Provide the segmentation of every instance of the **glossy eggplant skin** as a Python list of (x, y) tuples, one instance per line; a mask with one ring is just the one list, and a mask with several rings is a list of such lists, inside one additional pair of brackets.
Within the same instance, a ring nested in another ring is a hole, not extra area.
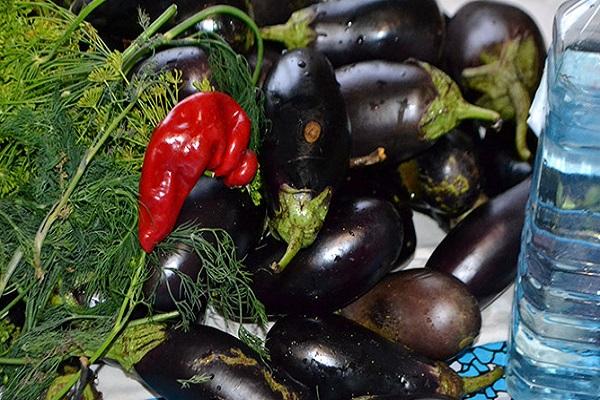
[(369, 61), (343, 67), (336, 70), (336, 74), (351, 122), (352, 132), (352, 157), (360, 157), (371, 153), (379, 147), (384, 147), (388, 162), (396, 163), (413, 157), (431, 147), (435, 141), (426, 139), (421, 133), (420, 122), (429, 105), (434, 101), (438, 93), (429, 74), (417, 64), (409, 63), (395, 63), (384, 61)]
[[(179, 330), (169, 330), (164, 341), (145, 355), (135, 366), (135, 371), (147, 385), (167, 400), (305, 400), (313, 399), (312, 394), (303, 387), (282, 374), (275, 372), (261, 360), (259, 356), (241, 341), (231, 335), (209, 326), (193, 326), (186, 332)], [(198, 384), (190, 383), (188, 387), (182, 387), (181, 381), (204, 374), (209, 380)]]
[[(180, 226), (186, 223), (199, 228), (223, 229), (232, 237), (238, 259), (243, 258), (257, 243), (263, 230), (265, 215), (264, 207), (255, 206), (247, 192), (236, 189), (228, 188), (221, 180), (202, 176), (185, 201), (175, 226)], [(197, 254), (193, 251), (186, 249), (181, 245), (178, 249), (159, 255), (159, 265), (154, 268), (151, 277), (145, 284), (145, 291), (148, 295), (152, 295), (154, 308), (163, 311), (171, 311), (176, 308), (173, 299), (181, 300), (184, 295), (181, 288), (181, 278), (171, 271), (176, 270), (188, 276), (195, 281), (198, 277), (202, 264)], [(210, 235), (206, 235), (207, 240), (213, 240)]]
[(342, 315), (393, 341), (407, 346), (416, 352), (434, 360), (448, 360), (455, 356), (466, 347), (471, 345), (479, 334), (481, 327), (481, 313), (477, 301), (464, 284), (451, 275), (428, 269), (419, 268), (400, 271), (389, 275), (367, 293), (342, 310)]
[[(392, 342), (359, 325), (338, 315), (330, 315), (316, 318), (288, 316), (277, 321), (268, 333), (266, 344), (274, 364), (279, 366), (295, 379), (309, 387), (318, 387), (320, 400), (335, 400), (375, 394), (380, 395), (389, 395), (434, 394), (441, 393), (439, 372), (435, 369), (440, 367), (424, 357), (411, 352), (403, 346)], [(451, 379), (456, 378), (456, 374), (450, 373)]]
[[(308, 189), (315, 193), (321, 193), (326, 187), (339, 185), (345, 175), (349, 163), (350, 143), (350, 128), (344, 100), (341, 95), (332, 67), (325, 57), (312, 49), (301, 49), (288, 52), (281, 57), (271, 71), (264, 85), (266, 115), (271, 120), (271, 129), (266, 133), (261, 151), (261, 165), (267, 189), (271, 199), (278, 199), (278, 193), (282, 185), (286, 184), (297, 189)], [(308, 123), (317, 122), (320, 128), (320, 135), (316, 141), (310, 142), (305, 139), (305, 129)]]
[(293, 12), (302, 8), (309, 6), (318, 2), (318, 0), (250, 0), (251, 2), (255, 21), (258, 26), (264, 26), (285, 23)]
[(478, 300), (481, 307), (485, 307), (505, 290), (515, 279), (525, 211), (530, 189), (531, 179), (529, 178), (498, 196), (481, 205), (471, 212), (457, 225), (449, 233), (436, 248), (426, 263), (426, 267), (451, 274), (466, 284), (469, 290)]
[(211, 82), (212, 72), (209, 62), (207, 53), (201, 48), (192, 46), (182, 46), (180, 47), (170, 48), (158, 51), (154, 54), (143, 61), (134, 69), (134, 73), (140, 73), (144, 71), (164, 72), (176, 70), (181, 72), (181, 83), (178, 94), (180, 100), (199, 91), (197, 86), (202, 83), (205, 79)]
[(322, 314), (334, 311), (349, 303), (370, 289), (396, 265), (403, 246), (403, 223), (402, 218), (390, 202), (372, 198), (356, 198), (350, 201), (334, 202), (316, 241), (310, 246), (300, 251), (284, 271), (277, 273), (273, 272), (270, 267), (285, 251), (285, 244), (269, 237), (245, 259), (244, 264), (254, 275), (253, 291), (271, 314)]
[(445, 33), (445, 20), (435, 0), (334, 0), (310, 6), (314, 19), (311, 24), (317, 35), (311, 46), (327, 56), (335, 67), (361, 61), (381, 59), (401, 62), (411, 57), (435, 64), (440, 60)]

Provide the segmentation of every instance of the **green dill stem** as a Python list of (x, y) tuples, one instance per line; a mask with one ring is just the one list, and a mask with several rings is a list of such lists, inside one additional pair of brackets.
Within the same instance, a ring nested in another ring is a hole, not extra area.
[(41, 250), (45, 239), (53, 223), (58, 219), (61, 212), (68, 202), (71, 195), (79, 183), (89, 164), (99, 150), (117, 127), (133, 108), (137, 102), (137, 96), (112, 122), (107, 128), (104, 133), (95, 144), (87, 150), (67, 188), (59, 201), (45, 218), (37, 232), (34, 241), (34, 267), (36, 271), (36, 275), (39, 279), (43, 277), (43, 271), (41, 263)]
[(151, 323), (157, 323), (179, 317), (180, 313), (177, 311), (167, 313), (159, 314), (154, 316), (143, 318), (131, 321), (127, 324), (128, 328), (140, 326), (145, 325)]
[(19, 247), (15, 252), (9, 262), (5, 273), (2, 277), (0, 281), (0, 298), (4, 293), (4, 291), (12, 275), (21, 261), (23, 254), (23, 250)]
[(0, 365), (4, 365), (21, 366), (28, 365), (32, 363), (31, 360), (24, 358), (0, 358)]
[(209, 7), (195, 14), (166, 32), (162, 37), (167, 41), (174, 39), (191, 28), (200, 21), (210, 16), (217, 14), (231, 15), (243, 21), (253, 32), (256, 39), (257, 51), (257, 59), (256, 66), (253, 72), (252, 79), (253, 84), (256, 85), (259, 79), (262, 66), (264, 50), (262, 38), (260, 31), (254, 20), (241, 10), (232, 6), (222, 5)]

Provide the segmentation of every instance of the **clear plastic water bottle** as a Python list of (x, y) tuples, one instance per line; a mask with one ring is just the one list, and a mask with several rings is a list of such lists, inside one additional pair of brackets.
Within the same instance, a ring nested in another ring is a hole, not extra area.
[(509, 392), (514, 400), (600, 400), (600, 0), (578, 0), (565, 2), (559, 9), (554, 22), (553, 44), (549, 53), (547, 74), (548, 112), (538, 146), (531, 191), (523, 233), (513, 312), (507, 382)]

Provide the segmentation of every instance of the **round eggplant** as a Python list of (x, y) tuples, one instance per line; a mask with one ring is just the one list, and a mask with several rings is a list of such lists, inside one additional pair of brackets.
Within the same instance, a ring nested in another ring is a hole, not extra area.
[(345, 101), (352, 128), (352, 157), (361, 157), (372, 153), (378, 148), (383, 147), (387, 160), (394, 163), (409, 159), (426, 150), (441, 136), (452, 130), (461, 120), (474, 118), (498, 122), (500, 116), (496, 112), (475, 106), (464, 101), (456, 84), (442, 71), (426, 63), (415, 61), (396, 63), (384, 61), (368, 61), (343, 67), (336, 70), (336, 77), (341, 87), (341, 91)]
[(245, 265), (253, 274), (253, 290), (271, 314), (321, 314), (334, 311), (349, 303), (370, 289), (396, 265), (403, 248), (403, 221), (393, 205), (387, 201), (370, 198), (361, 198), (339, 203), (335, 201), (315, 242), (310, 246), (299, 251), (286, 269), (279, 273), (273, 272), (270, 266), (279, 259), (286, 249), (284, 244), (272, 238), (268, 238), (254, 251), (249, 254), (245, 261)]
[(353, 397), (373, 395), (384, 395), (441, 394), (457, 399), (466, 393), (476, 391), (492, 383), (502, 376), (502, 368), (497, 368), (485, 375), (473, 378), (461, 378), (447, 366), (441, 362), (435, 362), (413, 352), (404, 346), (390, 341), (359, 325), (341, 316), (330, 315), (316, 318), (288, 316), (278, 320), (268, 332), (266, 344), (274, 364), (282, 368), (293, 378), (309, 387), (317, 387), (319, 398), (323, 400), (349, 399)]
[(258, 355), (242, 342), (229, 334), (208, 326), (193, 326), (187, 332), (170, 329), (149, 344), (154, 347), (144, 355), (134, 366), (135, 371), (148, 386), (167, 400), (196, 400), (200, 399), (213, 400), (309, 400), (314, 398), (310, 392), (283, 374), (277, 372), (263, 362)]
[(314, 241), (328, 210), (332, 192), (342, 182), (349, 164), (350, 148), (349, 122), (344, 102), (331, 65), (323, 55), (311, 49), (300, 49), (284, 54), (270, 72), (264, 85), (266, 117), (271, 120), (271, 128), (266, 133), (260, 154), (260, 159), (270, 217), (270, 229), (288, 244), (288, 248), (275, 269), (281, 270), (288, 264), (300, 248), (308, 246)]
[[(228, 188), (221, 180), (202, 176), (185, 201), (180, 212), (176, 225), (190, 224), (198, 228), (221, 229), (230, 235), (235, 246), (237, 258), (241, 259), (256, 245), (260, 237), (264, 226), (265, 212), (264, 207), (258, 207), (254, 205), (248, 193), (237, 189)], [(202, 268), (202, 263), (197, 253), (180, 244), (176, 249), (171, 250), (159, 255), (159, 265), (152, 269), (152, 275), (145, 284), (145, 292), (153, 300), (154, 308), (163, 311), (170, 311), (175, 309), (175, 302), (182, 300), (186, 296), (179, 274), (183, 274), (196, 281)], [(210, 241), (215, 239), (210, 235), (206, 235), (206, 239)]]
[[(285, 49), (277, 43), (271, 42), (264, 42), (264, 51), (262, 63), (260, 76), (257, 85), (262, 88), (266, 79), (266, 78), (273, 67), (278, 61), (281, 57)], [(256, 67), (257, 57), (257, 52), (253, 52), (246, 56), (247, 61), (251, 71), (254, 71)]]
[(485, 307), (504, 291), (515, 279), (526, 205), (532, 180), (528, 178), (511, 189), (481, 205), (468, 214), (459, 224), (455, 226), (436, 248), (426, 263), (426, 267), (454, 275), (463, 282), (479, 302), (481, 307)]
[(207, 53), (202, 49), (198, 47), (188, 46), (184, 46), (161, 50), (149, 57), (138, 65), (134, 71), (135, 74), (156, 72), (163, 72), (176, 70), (181, 72), (181, 83), (178, 94), (180, 100), (190, 95), (200, 91), (199, 87), (206, 82), (211, 83), (212, 71), (209, 62)]
[(527, 160), (531, 155), (526, 143), (528, 113), (531, 103), (531, 99), (540, 82), (546, 51), (542, 35), (538, 27), (531, 17), (519, 7), (496, 1), (485, 0), (469, 2), (459, 9), (449, 22), (447, 30), (446, 59), (450, 75), (466, 90), (470, 91), (472, 100), (477, 99), (477, 104), (498, 111), (505, 120), (515, 119), (516, 123), (515, 145), (522, 159)]
[(411, 269), (392, 274), (385, 278), (366, 294), (342, 310), (342, 315), (393, 341), (407, 346), (416, 352), (435, 360), (448, 360), (473, 343), (481, 328), (481, 313), (476, 299), (459, 280), (450, 275), (426, 269)]
[(284, 23), (289, 19), (293, 12), (311, 5), (317, 3), (319, 0), (250, 0), (251, 2), (254, 14), (254, 20), (258, 26), (264, 26)]
[(402, 61), (411, 57), (436, 64), (440, 60), (445, 32), (445, 22), (436, 0), (336, 0), (316, 4), (294, 12), (285, 24), (262, 28), (261, 32), (264, 38), (283, 42), (288, 49), (311, 47), (326, 55), (336, 67), (360, 61), (377, 59), (395, 61)]

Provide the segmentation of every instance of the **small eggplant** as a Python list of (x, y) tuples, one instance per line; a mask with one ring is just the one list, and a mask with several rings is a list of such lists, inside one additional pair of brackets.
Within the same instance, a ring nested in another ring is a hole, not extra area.
[(211, 83), (212, 71), (209, 62), (207, 53), (201, 47), (186, 46), (161, 50), (146, 59), (137, 66), (134, 70), (135, 74), (154, 72), (163, 72), (176, 70), (182, 72), (180, 77), (181, 83), (178, 94), (180, 100), (199, 91), (200, 86), (206, 82)]
[[(264, 226), (265, 214), (264, 207), (255, 206), (247, 192), (226, 187), (221, 180), (205, 177), (201, 177), (186, 199), (179, 215), (176, 225), (191, 224), (195, 227), (201, 228), (222, 229), (230, 235), (235, 246), (237, 258), (241, 259), (257, 244)], [(202, 268), (202, 263), (199, 257), (195, 252), (181, 245), (175, 249), (160, 255), (159, 260), (159, 265), (153, 269), (151, 277), (145, 284), (145, 293), (153, 299), (153, 304), (156, 309), (163, 311), (170, 311), (175, 309), (175, 302), (181, 300), (185, 295), (180, 276), (175, 271), (189, 276), (195, 282)]]
[(360, 198), (347, 201), (334, 203), (316, 240), (312, 245), (299, 251), (286, 269), (279, 273), (272, 272), (271, 266), (285, 251), (285, 244), (269, 237), (254, 251), (249, 254), (244, 263), (253, 274), (253, 291), (271, 314), (321, 314), (335, 311), (349, 303), (370, 289), (399, 262), (398, 258), (403, 248), (403, 221), (393, 205), (387, 201), (370, 198)]
[(169, 329), (153, 332), (142, 338), (145, 342), (145, 346), (138, 346), (142, 353), (135, 355), (138, 360), (133, 367), (135, 371), (148, 386), (167, 400), (196, 400), (200, 399), (213, 400), (309, 400), (314, 398), (310, 392), (283, 374), (277, 372), (263, 362), (257, 354), (237, 338), (219, 330), (208, 326), (193, 326), (187, 331)]
[(402, 61), (411, 57), (436, 64), (441, 56), (445, 30), (445, 20), (435, 0), (336, 0), (321, 3), (296, 11), (285, 24), (261, 28), (262, 38), (284, 42), (288, 49), (311, 47), (326, 55), (335, 67), (360, 61), (380, 59), (394, 61)]
[(259, 26), (264, 26), (284, 23), (289, 19), (293, 12), (311, 5), (317, 3), (319, 0), (250, 0), (252, 5), (255, 23)]
[(336, 77), (341, 87), (341, 91), (345, 101), (352, 128), (352, 157), (360, 157), (371, 153), (382, 146), (388, 161), (396, 163), (409, 159), (429, 148), (437, 139), (457, 126), (461, 120), (474, 118), (496, 122), (501, 118), (498, 113), (472, 105), (464, 101), (457, 85), (442, 71), (426, 63), (415, 61), (396, 63), (384, 61), (368, 61), (343, 67), (336, 70)]
[(484, 194), (482, 178), (483, 173), (475, 145), (471, 137), (461, 130), (454, 130), (439, 139), (431, 148), (411, 160), (406, 162), (399, 166), (398, 170), (405, 185), (411, 194), (411, 202), (416, 203), (424, 203), (426, 208), (445, 218), (456, 218), (471, 209)]
[(450, 74), (463, 88), (471, 90), (477, 98), (477, 104), (498, 111), (505, 120), (515, 119), (516, 125), (515, 145), (523, 161), (530, 159), (531, 153), (526, 145), (527, 121), (532, 96), (540, 83), (546, 51), (542, 35), (534, 20), (524, 11), (518, 7), (501, 2), (486, 0), (468, 2), (458, 10), (452, 18), (447, 29), (446, 60)]
[(449, 274), (420, 268), (401, 271), (389, 275), (363, 296), (342, 310), (342, 315), (393, 341), (407, 346), (414, 351), (435, 360), (448, 360), (473, 343), (481, 328), (481, 314), (477, 301), (464, 284)]
[(470, 292), (477, 298), (481, 307), (485, 307), (505, 290), (515, 279), (526, 205), (532, 180), (528, 178), (511, 189), (481, 205), (468, 214), (459, 224), (455, 226), (436, 248), (426, 263), (426, 267), (453, 275), (466, 284)]
[(502, 377), (502, 368), (497, 368), (482, 376), (471, 378), (461, 378), (444, 363), (432, 361), (423, 356), (414, 353), (404, 346), (390, 341), (359, 325), (337, 314), (315, 318), (288, 316), (278, 320), (268, 332), (266, 344), (274, 364), (279, 366), (293, 378), (307, 386), (318, 388), (318, 395), (321, 400), (349, 399), (353, 397), (373, 395), (410, 395), (414, 394), (427, 395), (445, 395), (457, 400), (465, 393), (477, 391)]
[(284, 54), (270, 72), (264, 85), (266, 102), (265, 111), (271, 122), (271, 129), (266, 132), (260, 155), (260, 159), (269, 211), (271, 230), (288, 244), (288, 249), (275, 268), (281, 271), (301, 248), (308, 246), (314, 241), (327, 213), (332, 193), (342, 181), (349, 165), (350, 147), (349, 123), (344, 102), (333, 69), (327, 59), (315, 50), (301, 49)]

